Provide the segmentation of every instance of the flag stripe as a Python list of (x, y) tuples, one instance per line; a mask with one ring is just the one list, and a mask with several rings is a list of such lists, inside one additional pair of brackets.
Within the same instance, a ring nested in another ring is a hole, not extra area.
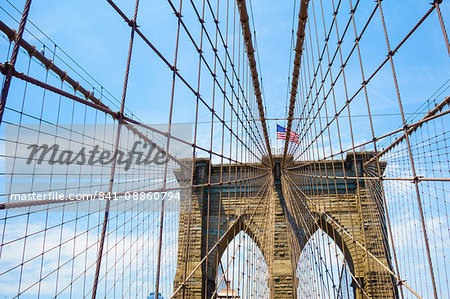
[[(277, 124), (277, 139), (281, 139), (286, 140), (286, 129), (283, 127)], [(300, 135), (292, 131), (290, 132), (289, 141), (292, 142), (299, 144), (300, 143), (299, 139)]]

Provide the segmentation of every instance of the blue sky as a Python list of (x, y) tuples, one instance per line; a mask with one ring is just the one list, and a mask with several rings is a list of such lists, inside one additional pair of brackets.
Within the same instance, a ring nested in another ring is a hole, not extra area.
[[(32, 3), (29, 19), (116, 98), (120, 100), (129, 38), (129, 28), (105, 1), (41, 1)], [(253, 0), (252, 5), (262, 80), (267, 118), (284, 118), (286, 114), (287, 78), (291, 70), (289, 59), (291, 52), (291, 33), (294, 1), (279, 1)], [(396, 68), (402, 97), (406, 112), (413, 112), (449, 79), (450, 65), (437, 17), (435, 11), (405, 45), (395, 57)], [(126, 107), (146, 123), (167, 123), (170, 94), (171, 74), (151, 50), (139, 38), (135, 38)], [(173, 61), (176, 27), (176, 21), (166, 2), (149, 2), (141, 1), (138, 17), (140, 28), (169, 60)], [(384, 1), (383, 6), (392, 48), (397, 44), (430, 7), (428, 1)], [(368, 89), (373, 114), (399, 113), (389, 67), (385, 67), (374, 79)], [(367, 75), (384, 59), (387, 53), (386, 46), (379, 22), (376, 16), (373, 25), (367, 29), (366, 38), (360, 42)], [(187, 43), (186, 37), (182, 33), (179, 57), (179, 70), (195, 85), (198, 56)], [(179, 83), (175, 99), (174, 122), (193, 122), (193, 97)], [(388, 132), (401, 125), (400, 117), (374, 116), (377, 136)], [(187, 1), (184, 19), (195, 37), (199, 34), (198, 22), (192, 15), (190, 5)], [(362, 81), (356, 64), (353, 72), (350, 66), (347, 75), (351, 94), (352, 86), (359, 87)], [(373, 6), (360, 6), (356, 16), (358, 31)], [(362, 98), (351, 106), (352, 114), (367, 114)], [(130, 16), (134, 7), (133, 1), (117, 1), (118, 6)], [(0, 11), (1, 19), (13, 28), (17, 28), (17, 23)], [(52, 48), (51, 43), (31, 25), (27, 27)], [(275, 121), (269, 121), (272, 144), (275, 143)], [(20, 15), (5, 1), (2, 6), (15, 17)], [(43, 48), (35, 38), (26, 33), (25, 38), (37, 47)], [(440, 6), (445, 18), (450, 4), (445, 2)], [(24, 1), (13, 1), (16, 8), (22, 9)], [(209, 115), (200, 113), (200, 120), (210, 120)], [(331, 13), (331, 5), (325, 5), (325, 13)], [(347, 5), (344, 0), (341, 10), (345, 11)], [(344, 16), (338, 24), (343, 28)], [(68, 60), (58, 49), (56, 53)], [(298, 2), (295, 8), (295, 21), (298, 9)], [(86, 88), (93, 84), (90, 78)], [(5, 50), (7, 43), (3, 41), (2, 46)], [(51, 58), (51, 53), (47, 51), (47, 57)], [(357, 140), (365, 139), (362, 134)], [(22, 64), (27, 61), (22, 57)], [(347, 36), (353, 37), (353, 32)]]

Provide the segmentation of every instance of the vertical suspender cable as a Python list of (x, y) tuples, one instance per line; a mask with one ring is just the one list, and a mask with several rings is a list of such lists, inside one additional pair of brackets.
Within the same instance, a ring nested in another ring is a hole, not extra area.
[[(110, 180), (108, 190), (108, 194), (111, 194), (114, 180), (115, 170), (117, 159), (117, 154), (119, 145), (120, 137), (120, 133), (121, 127), (123, 123), (123, 116), (128, 80), (133, 45), (137, 14), (139, 4), (139, 0), (136, 0), (134, 15), (133, 19), (130, 25), (131, 29), (131, 33), (128, 53), (127, 62), (125, 73), (123, 90), (121, 103), (120, 112), (118, 116), (118, 128), (115, 143), (113, 158), (113, 162), (111, 168)], [(96, 264), (96, 269), (93, 286), (92, 293), (92, 299), (95, 299), (97, 291), (102, 258), (108, 220), (109, 216), (110, 200), (107, 200), (106, 204), (99, 248)]]
[(7, 64), (7, 70), (3, 87), (1, 92), (0, 109), (0, 124), (1, 124), (5, 108), (6, 100), (11, 82), (12, 77), (19, 50), (20, 44), (19, 42), (22, 38), (28, 16), (29, 11), (31, 4), (31, 0), (27, 0), (25, 4), (24, 10), (22, 16), (19, 26), (18, 33), (15, 37), (14, 45), (10, 60)]

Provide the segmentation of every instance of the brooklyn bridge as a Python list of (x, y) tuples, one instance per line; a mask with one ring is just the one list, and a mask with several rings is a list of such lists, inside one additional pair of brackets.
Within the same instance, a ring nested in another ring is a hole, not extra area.
[(68, 1), (5, 0), (0, 3), (0, 69), (2, 76), (0, 111), (0, 298), (432, 298), (450, 298), (450, 248), (450, 118), (450, 47), (447, 31), (450, 3), (442, 0), (420, 1), (301, 0), (285, 1), (250, 0)]

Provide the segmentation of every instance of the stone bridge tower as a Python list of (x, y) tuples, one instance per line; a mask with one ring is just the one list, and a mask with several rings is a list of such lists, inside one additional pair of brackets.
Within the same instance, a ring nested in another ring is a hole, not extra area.
[[(334, 176), (315, 180), (315, 186), (311, 186), (302, 175), (307, 162), (296, 162), (290, 161), (281, 168), (281, 157), (274, 156), (275, 167), (273, 171), (262, 164), (251, 164), (227, 166), (212, 165), (209, 159), (199, 158), (195, 160), (194, 181), (195, 189), (184, 189), (185, 197), (193, 199), (181, 203), (177, 270), (174, 284), (175, 288), (183, 285), (176, 298), (211, 298), (216, 288), (217, 265), (227, 246), (239, 232), (244, 231), (255, 242), (262, 253), (269, 269), (270, 298), (297, 298), (298, 280), (296, 276), (297, 262), (303, 249), (311, 235), (319, 228), (326, 232), (336, 243), (343, 253), (353, 277), (352, 284), (356, 298), (363, 298), (363, 293), (372, 298), (397, 298), (397, 289), (395, 281), (386, 269), (391, 269), (391, 265), (382, 200), (377, 195), (380, 187), (379, 182), (375, 180), (369, 185), (366, 180), (353, 180), (345, 178), (356, 177), (355, 164), (359, 169), (360, 173), (370, 173), (361, 166), (373, 153), (362, 152), (348, 155), (346, 159), (315, 163), (317, 174), (334, 170)], [(183, 175), (181, 170), (175, 174), (181, 185), (189, 186), (191, 181), (183, 181), (182, 177), (190, 178), (190, 172)], [(327, 188), (327, 192), (306, 192), (309, 188)], [(224, 183), (239, 179), (240, 185)], [(242, 183), (245, 176), (249, 177), (248, 184)], [(184, 279), (190, 275), (187, 282), (183, 284)]]

